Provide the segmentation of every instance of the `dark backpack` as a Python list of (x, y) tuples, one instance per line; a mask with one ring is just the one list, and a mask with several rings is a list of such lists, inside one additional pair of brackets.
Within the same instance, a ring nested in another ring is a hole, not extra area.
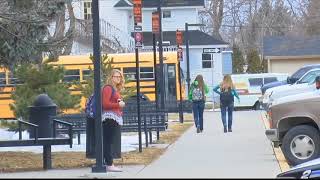
[[(87, 118), (95, 118), (96, 112), (96, 106), (94, 92), (88, 99), (85, 106), (85, 113)], [(108, 86), (110, 86), (112, 89), (112, 93), (111, 97), (113, 96), (115, 92), (114, 88), (110, 85), (105, 85), (103, 88), (103, 89)]]
[(227, 88), (229, 89), (226, 91), (225, 91), (221, 89), (220, 99), (220, 103), (224, 105), (228, 105), (234, 102), (234, 98), (232, 94), (231, 88)]

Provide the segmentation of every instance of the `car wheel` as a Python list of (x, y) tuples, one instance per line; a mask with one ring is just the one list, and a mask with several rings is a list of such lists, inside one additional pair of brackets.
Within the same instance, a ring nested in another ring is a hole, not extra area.
[(320, 151), (320, 139), (318, 130), (311, 126), (305, 125), (300, 125), (302, 126), (298, 126), (294, 127), (287, 132), (282, 141), (282, 143), (281, 148), (283, 152), (285, 157), (290, 165), (296, 165), (316, 158), (319, 157)]

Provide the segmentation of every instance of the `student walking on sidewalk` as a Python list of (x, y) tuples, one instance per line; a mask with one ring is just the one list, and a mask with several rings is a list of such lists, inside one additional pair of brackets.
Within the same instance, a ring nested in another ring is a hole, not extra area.
[(206, 96), (206, 95), (209, 91), (207, 86), (204, 82), (203, 77), (202, 75), (197, 75), (194, 82), (191, 84), (188, 96), (188, 99), (192, 101), (193, 111), (195, 126), (197, 130), (197, 133), (199, 133), (203, 131), (203, 114), (205, 106)]
[[(233, 116), (234, 100), (234, 95), (238, 100), (240, 103), (240, 99), (237, 92), (236, 91), (234, 86), (230, 75), (225, 75), (222, 82), (213, 89), (213, 91), (220, 95), (220, 101), (221, 115), (222, 121), (224, 128), (224, 133), (228, 132), (232, 132), (232, 120)], [(228, 125), (226, 122), (226, 117), (228, 111)], [(228, 126), (228, 131), (227, 129)]]
[(126, 105), (122, 100), (120, 92), (124, 87), (124, 80), (122, 72), (114, 68), (107, 79), (106, 85), (102, 91), (102, 108), (103, 112), (102, 116), (103, 122), (103, 150), (105, 163), (107, 166), (107, 171), (112, 172), (120, 172), (121, 169), (113, 165), (113, 158), (111, 144), (113, 144), (114, 137), (116, 132), (116, 128), (120, 125), (123, 125), (122, 112), (122, 108)]

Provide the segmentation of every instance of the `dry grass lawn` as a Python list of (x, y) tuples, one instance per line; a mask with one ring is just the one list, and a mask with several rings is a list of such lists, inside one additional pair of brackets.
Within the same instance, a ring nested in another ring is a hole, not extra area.
[[(23, 171), (42, 170), (42, 154), (37, 154), (29, 152), (0, 152), (0, 172), (12, 172)], [(52, 164), (53, 168), (58, 168), (63, 169), (85, 167), (89, 167), (95, 164), (95, 159), (87, 159), (85, 156), (85, 152), (59, 152), (57, 153), (52, 153)], [(161, 154), (165, 153), (166, 148), (154, 147), (143, 148), (142, 154), (137, 151), (139, 150), (123, 153), (121, 159), (115, 159), (115, 165), (146, 165), (159, 158)], [(175, 142), (187, 129), (193, 125), (191, 117), (185, 116), (185, 120), (183, 124), (176, 122), (170, 122), (168, 130), (164, 132), (160, 132), (160, 140), (153, 143), (158, 144), (171, 144)], [(170, 114), (168, 119), (176, 119), (175, 116), (180, 117), (175, 114)]]

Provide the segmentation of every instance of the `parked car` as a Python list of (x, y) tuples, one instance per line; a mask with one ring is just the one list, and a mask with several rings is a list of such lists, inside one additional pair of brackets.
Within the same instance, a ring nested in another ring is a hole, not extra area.
[(263, 95), (265, 94), (266, 90), (270, 88), (284, 85), (289, 84), (293, 84), (298, 80), (307, 72), (312, 69), (316, 68), (320, 68), (320, 64), (311, 64), (313, 65), (309, 65), (303, 66), (303, 67), (299, 69), (295, 72), (289, 77), (286, 80), (282, 81), (273, 82), (265, 84), (262, 86), (261, 87), (261, 91)]
[(236, 101), (234, 103), (234, 107), (249, 107), (255, 109), (260, 109), (259, 96), (260, 98), (262, 94), (260, 88), (262, 85), (267, 83), (281, 81), (287, 79), (288, 75), (289, 74), (281, 73), (262, 73), (258, 74), (235, 74), (231, 75), (232, 80), (238, 93), (240, 98), (240, 102)]
[(306, 73), (297, 81), (293, 84), (289, 84), (275, 87), (268, 89), (265, 93), (263, 97), (262, 104), (262, 106), (266, 109), (270, 103), (274, 100), (278, 98), (296, 94), (301, 93), (312, 91), (315, 89), (315, 78), (320, 75), (320, 68), (316, 68), (311, 70), (310, 70)]
[(270, 128), (265, 131), (265, 133), (269, 140), (272, 141), (275, 147), (281, 146), (283, 153), (289, 164), (296, 165), (319, 157), (320, 153), (320, 133), (319, 129), (320, 125), (320, 113), (319, 109), (320, 101), (320, 90), (316, 89), (311, 92), (298, 94), (279, 98), (272, 102), (271, 106), (268, 113)]
[(277, 175), (277, 178), (290, 178), (303, 179), (320, 178), (320, 158), (318, 158), (295, 166), (287, 171), (281, 173)]

